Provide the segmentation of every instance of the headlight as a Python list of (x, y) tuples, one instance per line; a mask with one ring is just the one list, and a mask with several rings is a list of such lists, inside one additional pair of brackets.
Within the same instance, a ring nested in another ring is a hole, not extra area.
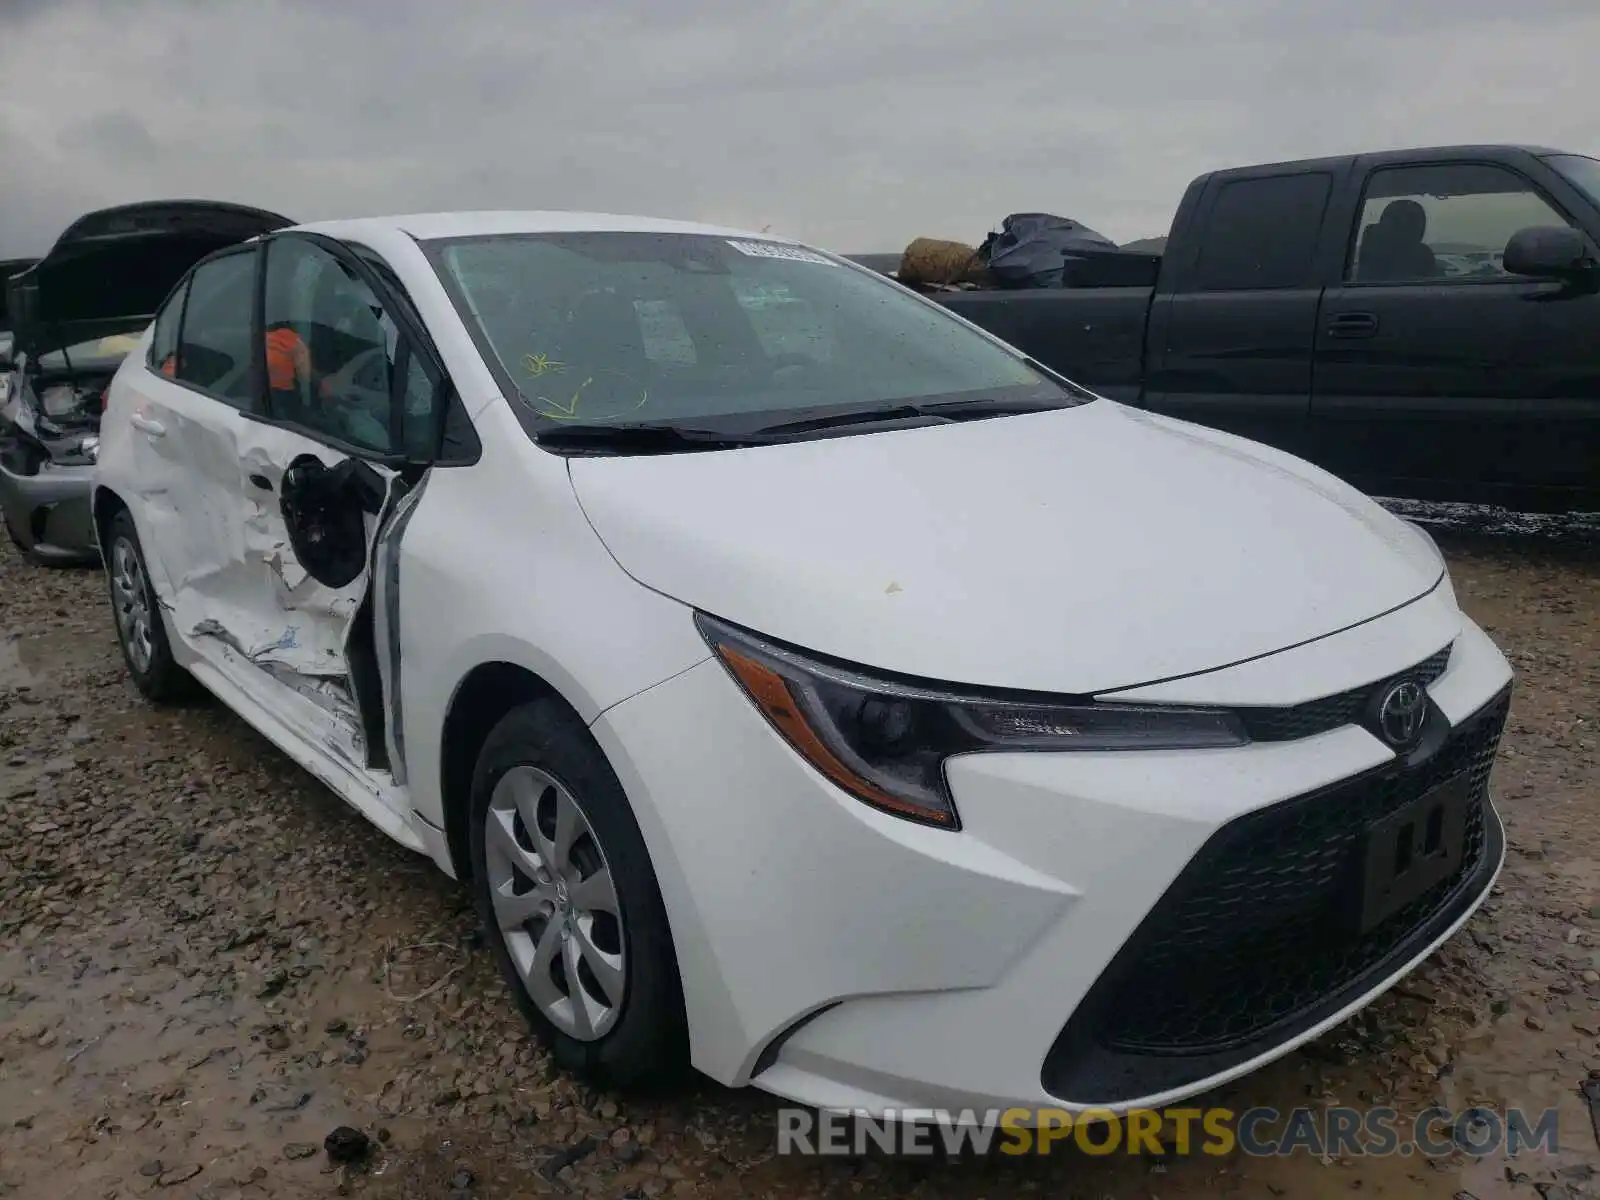
[(95, 435), (84, 436), (79, 445), (79, 450), (81, 454), (92, 462), (97, 462), (100, 439)]
[(1209, 709), (972, 695), (874, 677), (855, 669), (825, 663), (772, 644), (699, 613), (696, 624), (724, 665), (777, 732), (821, 774), (862, 802), (902, 818), (949, 829), (961, 827), (944, 774), (944, 762), (953, 755), (986, 751), (1156, 750), (1238, 746), (1249, 739), (1233, 714)]

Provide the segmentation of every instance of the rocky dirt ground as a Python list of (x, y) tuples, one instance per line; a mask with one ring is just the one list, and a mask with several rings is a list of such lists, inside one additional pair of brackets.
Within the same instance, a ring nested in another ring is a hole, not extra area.
[[(456, 1200), (559, 1194), (617, 1197), (1189, 1197), (1568, 1197), (1600, 1195), (1595, 1137), (1579, 1084), (1600, 1072), (1600, 540), (1595, 523), (1556, 530), (1430, 511), (1452, 560), (1460, 599), (1509, 654), (1521, 677), (1495, 786), (1509, 825), (1510, 859), (1495, 896), (1461, 934), (1399, 990), (1317, 1043), (1211, 1099), (1230, 1107), (1365, 1104), (1558, 1108), (1560, 1153), (1476, 1157), (1103, 1158), (1074, 1153), (961, 1161), (807, 1160), (775, 1156), (775, 1101), (703, 1085), (651, 1103), (589, 1093), (556, 1072), (527, 1034), (479, 941), (464, 891), (375, 831), (219, 705), (157, 710), (142, 702), (124, 677), (98, 572), (35, 569), (0, 547), (0, 1197), (433, 1197)], [(357, 1168), (331, 1162), (324, 1138), (342, 1125), (373, 1139)]]

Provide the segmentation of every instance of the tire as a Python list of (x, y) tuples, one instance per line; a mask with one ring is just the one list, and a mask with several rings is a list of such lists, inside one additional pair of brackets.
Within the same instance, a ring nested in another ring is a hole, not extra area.
[(3, 522), (7, 536), (19, 555), (25, 562), (35, 565), (41, 565), (38, 555), (24, 539), (13, 518), (9, 511), (4, 511), (3, 516)]
[(193, 678), (174, 661), (158, 601), (154, 592), (131, 515), (124, 509), (116, 514), (108, 527), (106, 571), (116, 633), (128, 671), (139, 691), (150, 701), (161, 703), (184, 699), (193, 692)]
[[(666, 913), (645, 843), (619, 780), (580, 720), (556, 699), (541, 699), (514, 708), (492, 729), (480, 753), (473, 778), (469, 832), (473, 898), (499, 966), (523, 1014), (550, 1049), (557, 1065), (599, 1086), (623, 1090), (654, 1090), (678, 1082), (688, 1065), (688, 1042), (681, 983)], [(568, 854), (555, 853), (561, 831), (556, 822), (562, 812), (578, 815)], [(609, 869), (611, 913), (605, 913), (601, 869)], [(549, 856), (559, 868), (546, 883), (536, 877)], [(573, 996), (570, 963), (578, 961), (580, 996)], [(527, 814), (539, 825), (540, 842), (528, 828)], [(535, 914), (517, 924), (524, 911)]]

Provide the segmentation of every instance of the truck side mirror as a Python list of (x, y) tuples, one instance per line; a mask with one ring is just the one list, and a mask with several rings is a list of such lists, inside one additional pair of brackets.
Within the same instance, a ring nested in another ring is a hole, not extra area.
[(1514, 234), (1507, 243), (1503, 256), (1503, 268), (1510, 273), (1544, 279), (1572, 279), (1585, 276), (1600, 266), (1591, 254), (1584, 235), (1571, 227), (1527, 227)]

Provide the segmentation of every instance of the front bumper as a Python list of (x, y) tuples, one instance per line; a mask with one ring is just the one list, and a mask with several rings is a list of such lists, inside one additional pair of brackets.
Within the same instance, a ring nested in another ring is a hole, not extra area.
[[(717, 663), (709, 661), (610, 710), (593, 727), (634, 803), (657, 869), (681, 965), (695, 1065), (724, 1084), (753, 1084), (805, 1104), (883, 1114), (895, 1109), (1129, 1108), (1167, 1105), (1253, 1071), (1343, 1020), (1407, 973), (1470, 915), (1490, 887), (1503, 857), (1503, 833), (1486, 790), (1511, 670), (1485, 634), (1437, 598), (1348, 634), (1343, 656), (1324, 643), (1278, 655), (1280, 672), (1317, 677), (1307, 700), (1339, 689), (1330, 671), (1346, 659), (1346, 687), (1419, 663), (1453, 638), (1449, 664), (1427, 690), (1447, 739), (1408, 767), (1372, 734), (1348, 724), (1306, 737), (1209, 751), (966, 755), (948, 766), (964, 829), (958, 834), (910, 825), (865, 807), (823, 781), (774, 735)], [(1293, 923), (1298, 901), (1337, 883), (1359, 831), (1396, 801), (1459, 767), (1474, 773), (1468, 854), (1448, 886), (1374, 931), (1377, 940), (1321, 954)], [(1226, 670), (1190, 683), (1193, 703), (1212, 702), (1232, 686)], [(1416, 652), (1371, 671), (1368, 652), (1390, 654), (1401, 640)], [(1240, 668), (1259, 678), (1264, 659)]]
[(94, 468), (91, 464), (61, 465), (45, 460), (31, 474), (16, 455), (0, 449), (0, 507), (16, 541), (40, 559), (55, 561), (92, 561), (99, 555), (93, 527), (91, 500)]

